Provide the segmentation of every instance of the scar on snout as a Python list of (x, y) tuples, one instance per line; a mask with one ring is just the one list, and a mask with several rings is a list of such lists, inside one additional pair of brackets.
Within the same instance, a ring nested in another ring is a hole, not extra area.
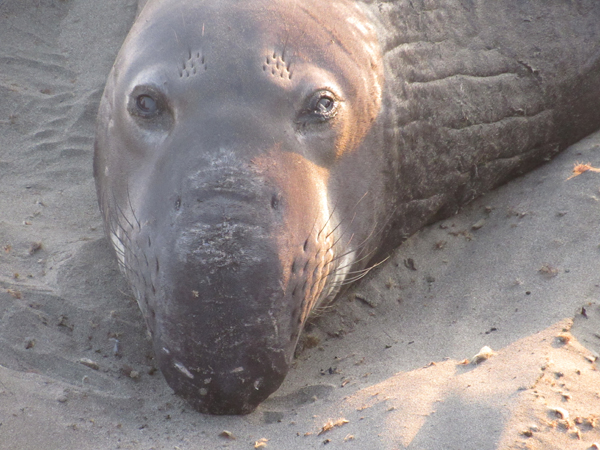
[(174, 365), (178, 370), (186, 376), (191, 379), (194, 379), (194, 377), (192, 373), (182, 364), (178, 362), (177, 361)]

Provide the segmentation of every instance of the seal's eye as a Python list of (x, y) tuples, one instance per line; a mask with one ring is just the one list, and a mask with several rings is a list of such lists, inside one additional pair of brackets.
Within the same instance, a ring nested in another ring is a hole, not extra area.
[(172, 126), (173, 120), (173, 113), (168, 101), (166, 93), (155, 85), (144, 85), (135, 86), (129, 94), (127, 98), (127, 110), (138, 126), (148, 130), (158, 131), (163, 130), (167, 130)]
[(156, 100), (152, 96), (145, 94), (141, 94), (136, 99), (136, 106), (142, 113), (146, 115), (150, 115), (156, 113), (158, 108)]
[(304, 110), (301, 112), (300, 117), (301, 121), (305, 123), (314, 123), (325, 122), (333, 118), (338, 112), (340, 101), (334, 93), (328, 90), (320, 90), (313, 93), (308, 99)]
[(335, 104), (335, 100), (328, 96), (323, 96), (318, 100), (316, 105), (315, 112), (319, 114), (327, 114), (331, 112), (334, 108)]

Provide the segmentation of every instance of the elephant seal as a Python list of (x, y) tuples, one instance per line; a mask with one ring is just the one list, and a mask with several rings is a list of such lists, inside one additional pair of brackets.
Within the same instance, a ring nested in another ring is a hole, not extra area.
[(423, 2), (417, 1), (281, 0), (149, 0), (137, 18), (110, 73), (99, 111), (93, 168), (105, 228), (151, 332), (157, 362), (169, 385), (202, 413), (247, 414), (279, 387), (289, 368), (298, 337), (311, 310), (330, 300), (421, 226), (451, 214), (474, 197), (541, 163), (600, 126), (600, 5), (593, 0), (467, 1)]

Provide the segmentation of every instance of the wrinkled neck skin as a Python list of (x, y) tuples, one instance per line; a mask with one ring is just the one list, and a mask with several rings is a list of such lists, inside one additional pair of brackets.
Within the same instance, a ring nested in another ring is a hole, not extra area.
[(98, 194), (107, 232), (151, 331), (157, 362), (170, 386), (200, 411), (215, 414), (247, 414), (279, 387), (287, 372), (302, 328), (309, 314), (322, 303), (333, 299), (344, 285), (361, 276), (376, 251), (387, 219), (385, 212), (386, 185), (391, 186), (391, 162), (384, 152), (384, 72), (378, 43), (370, 19), (351, 1), (286, 0), (149, 1), (136, 21), (111, 72), (100, 107), (94, 165)]

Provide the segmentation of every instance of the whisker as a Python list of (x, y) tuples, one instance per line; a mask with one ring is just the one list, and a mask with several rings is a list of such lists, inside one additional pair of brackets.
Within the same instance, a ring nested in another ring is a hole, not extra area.
[[(331, 272), (334, 273), (347, 267), (353, 265), (371, 257), (376, 250), (377, 249), (373, 249), (366, 255), (356, 260), (354, 260), (350, 263), (345, 266), (340, 267), (336, 267), (334, 271)], [(335, 262), (338, 261), (345, 256), (353, 252), (355, 250), (351, 250), (340, 256), (335, 258), (334, 258), (326, 264), (323, 266), (326, 267)]]
[[(325, 229), (331, 220), (338, 206), (337, 201), (328, 218), (321, 229), (317, 234), (317, 239), (319, 238), (321, 234)], [(325, 237), (327, 238), (329, 235)]]
[[(349, 227), (348, 225), (344, 231), (338, 238), (338, 239), (334, 241), (330, 247), (330, 248), (334, 248), (337, 245), (344, 235)], [(348, 247), (354, 237), (354, 232), (346, 244)]]
[[(376, 251), (376, 249), (373, 249), (365, 255), (359, 259), (352, 262), (344, 266), (338, 267), (336, 267), (336, 271), (346, 269), (344, 268), (348, 267), (372, 257)], [(350, 273), (352, 272), (347, 272)]]
[[(335, 276), (338, 271), (343, 269), (372, 256), (372, 253), (376, 250), (374, 250), (362, 258), (356, 261), (354, 261), (342, 267), (336, 267), (335, 269), (320, 277), (316, 281), (316, 283), (321, 283), (325, 279), (331, 276)], [(344, 279), (342, 281), (332, 285), (334, 287), (338, 285), (340, 286), (343, 285)], [(334, 261), (332, 260), (323, 266), (324, 269)], [(348, 272), (351, 273), (358, 273), (361, 271)], [(367, 269), (360, 269), (363, 270), (369, 270)]]
[(117, 213), (127, 222), (131, 229), (134, 229), (134, 226), (129, 219), (122, 209), (113, 192), (113, 201), (112, 203), (116, 209)]
[(384, 263), (389, 259), (390, 259), (390, 255), (383, 260), (367, 268), (362, 269), (355, 271), (349, 271), (348, 274), (364, 274), (365, 272), (368, 273), (368, 272)]
[(130, 193), (128, 184), (127, 187), (127, 198), (130, 209), (133, 216), (138, 226), (138, 231), (141, 231), (141, 224), (137, 217), (135, 213), (135, 211), (131, 203)]

